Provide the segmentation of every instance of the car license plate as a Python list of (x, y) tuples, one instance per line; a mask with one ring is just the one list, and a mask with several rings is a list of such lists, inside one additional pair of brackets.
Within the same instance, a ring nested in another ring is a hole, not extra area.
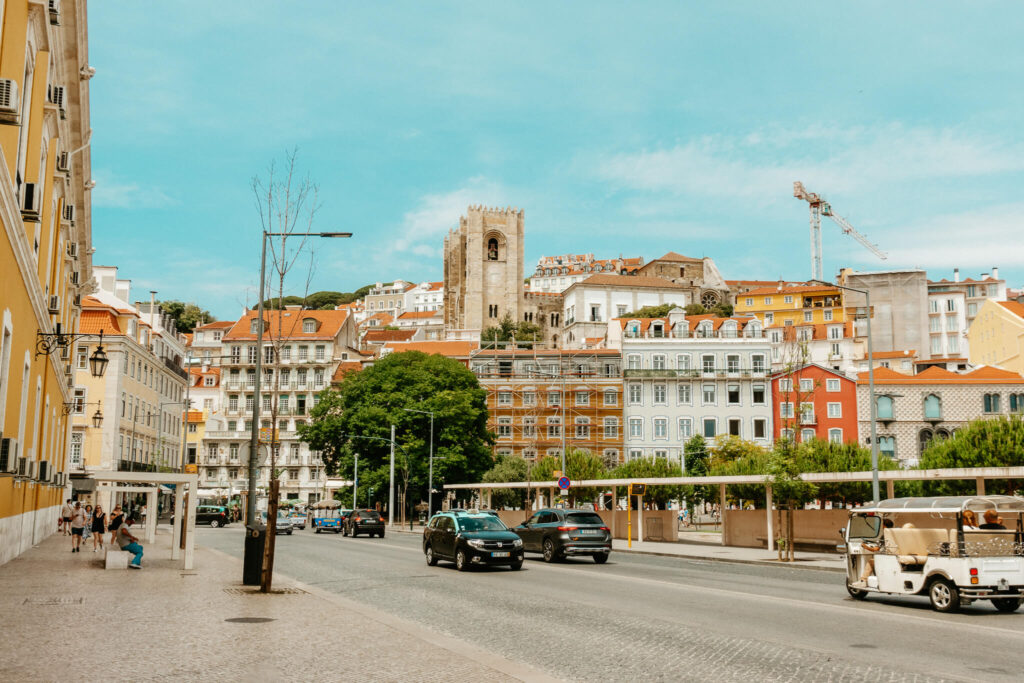
[(584, 535), (595, 535), (604, 533), (598, 529), (584, 529), (579, 532)]
[(510, 557), (510, 552), (492, 552), (490, 557), (497, 558), (505, 558)]

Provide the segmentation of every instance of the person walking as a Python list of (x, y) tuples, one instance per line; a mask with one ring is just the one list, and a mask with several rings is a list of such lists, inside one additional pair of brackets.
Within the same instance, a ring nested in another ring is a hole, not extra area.
[(83, 529), (83, 534), (82, 538), (83, 542), (91, 538), (92, 534), (91, 530), (93, 511), (93, 506), (90, 504), (86, 504), (84, 508), (86, 524)]
[(80, 552), (80, 546), (86, 522), (86, 517), (80, 501), (75, 501), (70, 521), (72, 538), (72, 552)]
[(117, 541), (120, 549), (133, 554), (134, 557), (130, 563), (128, 568), (141, 569), (141, 561), (143, 554), (143, 546), (139, 543), (139, 539), (131, 533), (131, 528), (135, 521), (131, 517), (127, 517), (124, 522), (117, 531)]
[(117, 531), (124, 522), (124, 514), (120, 505), (115, 505), (108, 524), (108, 528), (111, 533), (110, 544), (114, 545), (116, 542)]
[(91, 524), (91, 529), (93, 536), (93, 544), (94, 548), (93, 552), (97, 552), (97, 545), (100, 550), (104, 549), (103, 536), (106, 531), (106, 515), (99, 504), (94, 508)]
[(71, 499), (67, 499), (65, 504), (62, 507), (58, 527), (58, 531), (63, 533), (65, 535), (71, 535), (70, 524), (73, 508)]

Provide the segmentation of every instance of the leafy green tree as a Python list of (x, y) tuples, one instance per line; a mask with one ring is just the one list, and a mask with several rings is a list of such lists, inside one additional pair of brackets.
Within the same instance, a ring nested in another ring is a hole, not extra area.
[[(682, 469), (678, 463), (659, 458), (638, 458), (626, 462), (620, 465), (610, 473), (610, 478), (621, 479), (631, 479), (673, 477), (683, 477)], [(659, 509), (665, 509), (667, 503), (672, 500), (680, 500), (686, 493), (687, 487), (679, 486), (647, 486), (644, 501), (656, 504)]]
[(691, 303), (684, 307), (686, 315), (691, 316), (702, 315), (706, 314), (710, 312), (703, 305), (699, 303)]
[[(867, 471), (871, 470), (871, 450), (855, 443), (835, 443), (815, 438), (795, 445), (795, 458), (800, 472), (846, 472)], [(846, 504), (871, 500), (871, 484), (867, 482), (826, 482), (818, 485), (818, 497), (823, 500)], [(898, 464), (890, 458), (879, 457), (879, 470), (899, 469)]]
[[(505, 456), (499, 456), (493, 467), (483, 474), (482, 481), (488, 483), (520, 482), (526, 481), (529, 473), (527, 461), (523, 457)], [(523, 508), (527, 507), (525, 503), (527, 492), (522, 489), (493, 489), (491, 502), (493, 506), (500, 507)]]
[[(684, 476), (702, 477), (710, 474), (710, 456), (706, 441), (702, 435), (696, 434), (687, 441), (684, 446)], [(694, 505), (697, 500), (714, 500), (715, 495), (712, 487), (698, 486), (686, 486), (685, 493), (689, 509), (692, 515)]]
[(408, 481), (411, 502), (415, 494), (425, 501), (429, 456), (430, 415), (405, 411), (405, 408), (434, 412), (434, 488), (439, 488), (442, 483), (461, 483), (478, 481), (494, 464), (490, 450), (495, 438), (487, 429), (486, 394), (473, 374), (459, 362), (442, 356), (411, 351), (391, 354), (364, 370), (348, 374), (337, 389), (324, 390), (312, 411), (310, 423), (299, 429), (299, 437), (321, 453), (328, 472), (348, 475), (353, 469), (354, 454), (359, 452), (359, 479), (371, 482), (374, 476), (387, 478), (390, 456), (390, 425), (396, 426), (396, 476)]
[(185, 334), (192, 333), (195, 327), (217, 320), (206, 310), (193, 303), (186, 303), (174, 300), (157, 301), (160, 307), (175, 320), (175, 326), (178, 332)]
[(300, 305), (307, 309), (316, 310), (332, 310), (338, 305), (350, 303), (365, 296), (374, 285), (368, 285), (353, 292), (321, 291), (312, 293), (307, 296), (288, 295), (281, 298), (274, 297), (266, 300), (264, 304), (264, 308), (277, 309), (285, 305)]
[(661, 318), (666, 317), (673, 308), (683, 308), (681, 305), (673, 303), (668, 303), (655, 306), (648, 306), (617, 317), (622, 318)]
[(506, 313), (497, 326), (485, 328), (481, 334), (481, 341), (484, 346), (491, 342), (492, 347), (496, 342), (510, 342), (514, 336), (517, 346), (523, 348), (532, 348), (534, 340), (541, 341), (543, 337), (540, 326), (534, 323), (525, 321), (516, 322), (512, 320), (511, 315)]
[[(721, 436), (716, 438), (711, 457), (710, 474), (714, 476), (745, 475), (766, 475), (768, 470), (768, 452), (758, 444), (732, 436)], [(765, 503), (765, 491), (763, 486), (751, 484), (738, 484), (727, 487), (727, 496), (734, 500), (751, 500), (756, 505)], [(717, 500), (717, 492), (713, 493)]]
[(767, 474), (773, 490), (773, 499), (780, 510), (779, 539), (778, 549), (780, 561), (793, 561), (794, 531), (793, 512), (814, 497), (817, 489), (815, 485), (800, 478), (800, 470), (794, 446), (790, 441), (784, 439), (777, 442), (770, 454), (768, 460)]
[[(947, 440), (934, 440), (925, 450), (919, 462), (919, 469), (1024, 466), (1024, 419), (1019, 414), (988, 419), (974, 420)], [(975, 492), (975, 482), (971, 480), (923, 481), (921, 487), (923, 495), (963, 495)], [(1020, 480), (989, 480), (986, 484), (986, 493), (1003, 493), (1011, 495), (1022, 486)]]

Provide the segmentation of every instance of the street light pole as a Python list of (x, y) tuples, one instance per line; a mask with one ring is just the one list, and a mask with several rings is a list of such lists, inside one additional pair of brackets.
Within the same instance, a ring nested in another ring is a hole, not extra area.
[(423, 414), (428, 414), (430, 417), (430, 434), (429, 457), (428, 492), (428, 519), (432, 514), (432, 479), (433, 469), (434, 447), (434, 421), (435, 413), (432, 411), (428, 411), (404, 408), (405, 412), (411, 412)]
[(359, 452), (355, 453), (354, 468), (353, 495), (353, 508), (357, 507), (358, 479), (358, 453)]
[(190, 389), (192, 381), (192, 376), (190, 371), (192, 354), (189, 350), (186, 355), (186, 372), (187, 378), (186, 391), (186, 395), (184, 403), (184, 424), (182, 438), (182, 442), (181, 457), (178, 469), (179, 472), (184, 472), (186, 461), (187, 443), (188, 414), (190, 407)]
[(390, 453), (389, 486), (388, 521), (389, 527), (393, 527), (394, 519), (395, 476), (395, 435), (396, 427), (392, 423), (391, 428)]

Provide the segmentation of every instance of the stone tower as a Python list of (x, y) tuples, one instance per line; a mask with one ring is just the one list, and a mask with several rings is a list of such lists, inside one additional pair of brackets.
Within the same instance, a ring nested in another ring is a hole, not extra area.
[(524, 234), (524, 211), (520, 209), (470, 206), (459, 222), (459, 227), (445, 236), (444, 251), (445, 328), (448, 338), (479, 338), (481, 330), (496, 325), (507, 313), (515, 323), (521, 321), (524, 304), (523, 256)]

